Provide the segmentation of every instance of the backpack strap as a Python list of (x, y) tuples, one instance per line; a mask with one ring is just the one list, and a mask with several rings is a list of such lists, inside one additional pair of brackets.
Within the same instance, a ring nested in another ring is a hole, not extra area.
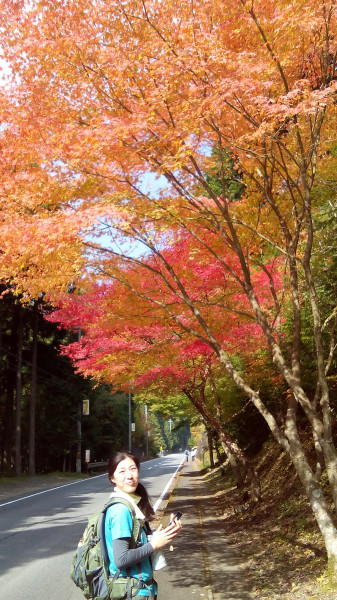
[[(115, 497), (110, 500), (104, 507), (101, 513), (98, 526), (98, 536), (101, 542), (101, 551), (104, 564), (107, 575), (109, 572), (109, 559), (106, 542), (105, 535), (105, 525), (106, 513), (109, 507), (117, 503), (124, 504), (129, 510), (131, 514), (132, 518), (133, 525), (132, 536), (132, 547), (136, 549), (140, 536), (141, 528), (140, 523), (136, 516), (134, 508), (130, 502), (125, 499), (121, 497)], [(115, 575), (114, 574), (113, 580), (117, 579), (119, 575), (120, 571), (119, 569)]]
[[(140, 522), (137, 518), (134, 508), (130, 502), (121, 497), (114, 497), (104, 507), (101, 513), (98, 528), (98, 535), (101, 541), (101, 549), (102, 555), (107, 575), (109, 572), (109, 558), (106, 544), (105, 533), (105, 523), (106, 513), (109, 507), (117, 503), (125, 504), (130, 511), (133, 523), (132, 538), (132, 544), (135, 549), (140, 539), (141, 527)], [(148, 594), (147, 600), (153, 600), (153, 593), (151, 589), (142, 579), (140, 563), (137, 563), (139, 589), (147, 588), (149, 596)], [(131, 580), (135, 577), (131, 577), (130, 568), (127, 568), (127, 579), (126, 584), (127, 600), (132, 600)], [(118, 569), (112, 579), (113, 582), (117, 580), (120, 574), (120, 570)], [(146, 521), (144, 525), (147, 532), (152, 532), (149, 525)]]

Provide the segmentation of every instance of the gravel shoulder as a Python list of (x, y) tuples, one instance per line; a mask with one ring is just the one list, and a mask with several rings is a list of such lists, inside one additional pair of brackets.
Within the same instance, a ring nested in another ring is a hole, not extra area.
[(82, 478), (86, 478), (88, 475), (82, 475), (55, 473), (50, 473), (52, 474), (31, 476), (27, 475), (23, 475), (19, 477), (0, 477), (0, 504), (20, 496), (59, 486)]

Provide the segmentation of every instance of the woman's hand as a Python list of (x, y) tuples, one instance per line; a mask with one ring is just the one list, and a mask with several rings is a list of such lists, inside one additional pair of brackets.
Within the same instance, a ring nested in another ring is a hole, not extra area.
[(170, 514), (170, 522), (168, 526), (163, 529), (161, 524), (158, 528), (153, 534), (150, 542), (154, 550), (158, 550), (171, 542), (176, 537), (180, 530), (182, 526), (181, 520), (174, 521), (174, 514)]

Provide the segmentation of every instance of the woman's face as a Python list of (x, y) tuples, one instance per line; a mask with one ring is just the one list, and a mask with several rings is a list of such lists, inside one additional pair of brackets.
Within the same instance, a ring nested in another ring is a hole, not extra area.
[(139, 479), (139, 472), (137, 467), (135, 463), (132, 458), (127, 457), (119, 463), (111, 479), (111, 480), (118, 488), (120, 490), (127, 493), (134, 493), (138, 485)]

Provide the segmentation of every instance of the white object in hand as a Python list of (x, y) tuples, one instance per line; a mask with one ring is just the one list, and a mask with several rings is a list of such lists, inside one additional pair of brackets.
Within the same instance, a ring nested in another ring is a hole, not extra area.
[[(164, 555), (163, 554), (160, 550), (154, 550), (153, 554), (151, 556), (151, 561), (152, 567), (154, 571), (157, 571), (167, 566), (166, 560)], [(155, 531), (153, 535), (149, 535), (147, 536), (148, 542), (151, 542), (151, 540), (155, 535)]]

